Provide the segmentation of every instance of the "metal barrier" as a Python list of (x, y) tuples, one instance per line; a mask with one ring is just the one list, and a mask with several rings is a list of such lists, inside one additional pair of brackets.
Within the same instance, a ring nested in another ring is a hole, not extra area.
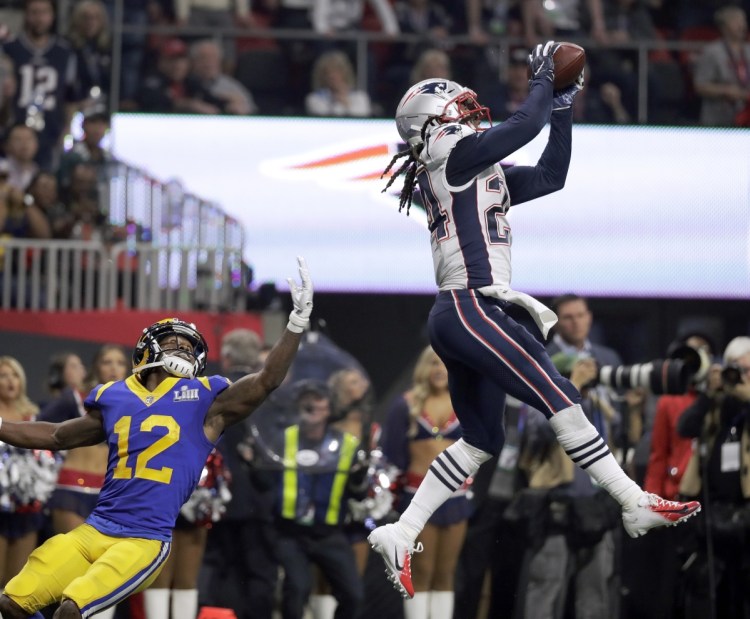
[(103, 210), (107, 213), (110, 225), (124, 229), (129, 243), (147, 243), (162, 247), (199, 246), (224, 247), (241, 252), (244, 244), (244, 229), (238, 221), (225, 213), (219, 205), (187, 192), (178, 181), (160, 182), (143, 170), (120, 161), (111, 161), (102, 167), (100, 178), (100, 192)]
[(243, 271), (241, 249), (216, 246), (167, 247), (141, 243), (133, 244), (126, 242), (109, 246), (97, 241), (47, 241), (20, 239), (0, 239), (0, 310), (68, 311), (122, 309), (156, 309), (224, 311), (244, 311), (247, 285)]

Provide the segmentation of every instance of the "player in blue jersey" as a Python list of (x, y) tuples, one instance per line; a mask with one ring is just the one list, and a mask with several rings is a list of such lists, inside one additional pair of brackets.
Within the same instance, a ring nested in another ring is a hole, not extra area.
[(305, 261), (298, 257), (301, 286), (290, 280), (293, 307), (286, 330), (269, 353), (263, 368), (233, 383), (221, 376), (204, 377), (207, 353), (206, 341), (193, 325), (174, 318), (162, 320), (144, 330), (133, 353), (133, 375), (125, 380), (96, 386), (84, 402), (87, 414), (62, 423), (28, 422), (0, 422), (0, 440), (18, 447), (61, 450), (108, 442), (109, 456), (105, 480), (96, 507), (85, 523), (68, 533), (52, 537), (32, 553), (22, 571), (8, 583), (0, 600), (0, 615), (5, 619), (24, 619), (54, 602), (62, 602), (53, 619), (85, 619), (152, 584), (170, 553), (171, 534), (180, 508), (195, 488), (208, 455), (227, 427), (249, 416), (285, 378), (311, 314), (313, 291)]
[[(538, 300), (511, 289), (511, 227), (506, 216), (510, 207), (563, 189), (571, 156), (573, 99), (583, 86), (583, 75), (571, 86), (553, 92), (555, 42), (538, 45), (528, 57), (531, 75), (529, 96), (519, 110), (504, 123), (482, 131), (480, 121), (489, 120), (489, 110), (478, 103), (474, 92), (446, 79), (430, 79), (417, 83), (406, 92), (396, 111), (397, 130), (409, 147), (395, 156), (385, 173), (401, 158), (406, 158), (386, 187), (402, 172), (406, 175), (399, 205), (408, 209), (417, 183), (428, 216), (438, 293), (427, 323), (431, 344), (448, 368), (451, 398), (464, 435), (435, 459), (400, 521), (376, 528), (367, 539), (385, 560), (388, 576), (405, 597), (413, 597), (410, 563), (415, 541), (433, 512), (490, 458), (499, 453), (504, 441), (503, 411), (506, 393), (545, 413), (566, 453), (622, 505), (624, 527), (634, 538), (655, 527), (676, 524), (701, 509), (698, 502), (674, 503), (642, 491), (621, 469), (606, 444), (582, 412), (578, 390), (556, 370), (542, 344), (557, 317)], [(536, 166), (516, 166), (504, 170), (499, 163), (537, 136), (549, 121), (551, 127), (547, 144)]]

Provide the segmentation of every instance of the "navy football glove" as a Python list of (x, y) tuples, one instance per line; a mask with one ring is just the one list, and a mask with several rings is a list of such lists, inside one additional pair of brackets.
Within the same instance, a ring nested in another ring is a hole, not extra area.
[(548, 41), (545, 45), (538, 44), (531, 53), (528, 58), (529, 69), (531, 75), (530, 82), (537, 79), (546, 79), (553, 83), (554, 79), (554, 61), (552, 56), (558, 45), (553, 41)]
[(570, 108), (576, 95), (583, 89), (584, 83), (584, 71), (582, 71), (574, 83), (567, 87), (554, 92), (553, 94), (552, 111), (562, 110)]

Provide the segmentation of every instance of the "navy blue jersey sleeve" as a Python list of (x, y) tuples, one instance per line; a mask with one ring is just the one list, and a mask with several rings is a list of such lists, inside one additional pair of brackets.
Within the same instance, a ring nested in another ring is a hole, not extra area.
[(514, 166), (505, 171), (506, 182), (512, 205), (522, 203), (548, 194), (563, 188), (567, 175), (571, 156), (572, 140), (572, 107), (565, 110), (555, 111), (552, 116), (548, 142), (536, 166)]
[(461, 186), (467, 183), (486, 168), (499, 162), (529, 142), (540, 133), (550, 118), (552, 102), (552, 83), (546, 80), (534, 81), (528, 97), (515, 114), (502, 123), (482, 132), (466, 137), (459, 141), (450, 153), (446, 168), (446, 180), (453, 186)]
[(383, 453), (389, 462), (403, 471), (408, 467), (409, 461), (408, 443), (409, 415), (408, 404), (403, 396), (399, 396), (391, 405), (387, 414), (383, 430), (382, 447)]

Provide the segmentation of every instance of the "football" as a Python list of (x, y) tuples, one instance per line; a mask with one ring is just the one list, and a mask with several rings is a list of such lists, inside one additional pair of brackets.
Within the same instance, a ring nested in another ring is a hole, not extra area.
[(585, 50), (580, 46), (576, 44), (567, 42), (561, 42), (553, 54), (554, 64), (554, 89), (556, 90), (564, 88), (574, 83), (583, 69), (585, 64), (586, 59)]

